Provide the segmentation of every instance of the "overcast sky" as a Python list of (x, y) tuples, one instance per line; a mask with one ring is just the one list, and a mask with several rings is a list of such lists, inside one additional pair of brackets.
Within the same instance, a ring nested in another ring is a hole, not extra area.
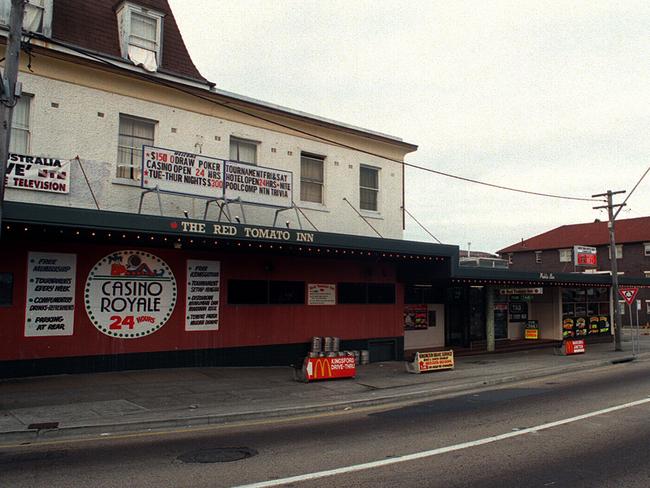
[[(240, 0), (169, 0), (188, 48), (199, 70), (219, 88), (396, 136), (420, 146), (418, 151), (406, 157), (408, 162), (459, 175), (528, 190), (584, 197), (609, 190), (631, 189), (650, 163), (650, 1), (536, 1)], [(563, 224), (606, 219), (606, 214), (592, 209), (593, 203), (548, 199), (487, 188), (408, 168), (406, 183), (406, 207), (441, 241), (478, 250), (493, 251)], [(630, 199), (620, 219), (650, 215), (650, 174)], [(431, 240), (408, 216), (406, 239)]]

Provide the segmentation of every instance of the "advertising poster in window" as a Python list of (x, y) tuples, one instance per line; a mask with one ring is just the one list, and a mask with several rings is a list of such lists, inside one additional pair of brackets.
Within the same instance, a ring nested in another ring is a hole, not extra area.
[(5, 184), (7, 188), (66, 194), (70, 192), (70, 181), (71, 161), (45, 157), (31, 156), (10, 153), (6, 168)]
[(224, 161), (202, 155), (148, 146), (143, 146), (143, 161), (141, 187), (147, 189), (153, 189), (157, 187), (160, 191), (209, 198), (223, 198), (223, 181)]
[(124, 250), (115, 252), (103, 258), (92, 267), (86, 281), (84, 296), (86, 311), (93, 325), (103, 334), (119, 339), (135, 339), (149, 335), (163, 327), (173, 312), (177, 297), (176, 280), (170, 268), (165, 261), (150, 253), (136, 250)]
[(229, 161), (227, 161), (225, 172), (225, 197), (229, 199), (241, 198), (243, 202), (255, 203), (263, 205), (291, 208), (293, 197), (293, 191), (292, 172)]
[(218, 330), (219, 326), (220, 280), (220, 262), (204, 260), (187, 260), (187, 276), (186, 310), (185, 331), (193, 331)]
[(404, 330), (420, 330), (427, 329), (429, 325), (428, 322), (428, 309), (427, 305), (411, 305), (404, 308)]
[(73, 335), (74, 325), (74, 319), (76, 272), (76, 254), (28, 252), (27, 293), (25, 323), (25, 337), (58, 336), (68, 336)]
[(336, 305), (336, 284), (316, 284), (308, 283), (308, 305)]

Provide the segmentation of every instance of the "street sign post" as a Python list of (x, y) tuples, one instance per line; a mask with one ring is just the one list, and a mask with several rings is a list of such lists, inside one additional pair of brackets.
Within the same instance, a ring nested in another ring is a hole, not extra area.
[(634, 322), (632, 312), (632, 306), (639, 290), (638, 287), (621, 287), (619, 290), (619, 295), (624, 299), (628, 306), (629, 318), (630, 331), (632, 346), (632, 352), (635, 357), (639, 351), (639, 342), (638, 319), (638, 307), (637, 310), (637, 319), (636, 330), (634, 327)]

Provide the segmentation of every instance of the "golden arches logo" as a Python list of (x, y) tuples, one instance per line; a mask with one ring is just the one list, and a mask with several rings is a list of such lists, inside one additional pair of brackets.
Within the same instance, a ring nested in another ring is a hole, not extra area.
[[(331, 377), (332, 375), (331, 365), (328, 359), (322, 358), (318, 358), (314, 363), (313, 378), (319, 378)], [(320, 377), (318, 372), (320, 366)], [(328, 374), (326, 376), (325, 372), (326, 370)]]

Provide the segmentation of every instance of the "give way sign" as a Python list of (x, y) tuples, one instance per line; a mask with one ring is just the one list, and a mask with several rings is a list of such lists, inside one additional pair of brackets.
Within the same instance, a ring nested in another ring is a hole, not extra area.
[(628, 305), (632, 304), (638, 292), (638, 288), (636, 287), (628, 287), (626, 288), (619, 288), (619, 294), (625, 301)]

